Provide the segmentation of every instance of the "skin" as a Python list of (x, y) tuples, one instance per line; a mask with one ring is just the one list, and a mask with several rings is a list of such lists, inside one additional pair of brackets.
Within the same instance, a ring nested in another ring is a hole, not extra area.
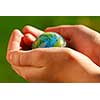
[[(23, 36), (21, 32), (18, 30), (17, 29), (13, 31), (9, 41), (7, 52), (7, 57), (6, 55), (7, 60), (11, 65), (12, 67), (16, 72), (18, 74), (28, 81), (31, 82), (100, 82), (100, 69), (99, 67), (100, 63), (98, 55), (99, 55), (100, 45), (99, 41), (100, 37), (100, 35), (96, 32), (86, 27), (81, 25), (77, 25), (73, 26), (65, 25), (67, 26), (60, 26), (48, 28), (44, 31), (49, 32), (49, 31), (53, 32), (57, 32), (63, 36), (66, 40), (68, 43), (68, 47), (64, 48), (39, 48), (26, 51), (23, 51), (21, 46), (20, 43)], [(36, 38), (41, 34), (44, 32), (30, 26), (25, 26), (22, 31), (23, 31), (24, 34), (29, 33), (35, 38)]]
[(33, 43), (36, 39), (37, 38), (35, 38), (29, 33), (27, 34), (25, 34), (23, 40), (24, 43), (29, 47), (31, 47)]
[(74, 25), (70, 26), (62, 25), (63, 26), (59, 26), (51, 28), (48, 28), (44, 31), (52, 31), (57, 32), (63, 36), (66, 40), (68, 44), (69, 47), (74, 49), (75, 50), (76, 50), (82, 53), (87, 56), (95, 63), (99, 66), (100, 66), (100, 34), (97, 32), (93, 30), (92, 30), (89, 28), (85, 26), (81, 25)]

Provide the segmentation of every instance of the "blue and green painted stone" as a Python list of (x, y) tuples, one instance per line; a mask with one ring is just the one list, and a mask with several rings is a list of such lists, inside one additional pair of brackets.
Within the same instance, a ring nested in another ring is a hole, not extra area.
[(33, 45), (32, 48), (44, 48), (57, 47), (65, 47), (67, 45), (66, 42), (62, 36), (55, 32), (46, 32), (42, 34), (36, 39), (36, 40)]

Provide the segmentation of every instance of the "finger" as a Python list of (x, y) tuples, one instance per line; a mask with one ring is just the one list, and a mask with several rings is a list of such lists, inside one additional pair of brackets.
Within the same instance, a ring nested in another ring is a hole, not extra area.
[(23, 40), (24, 40), (24, 35), (21, 40), (20, 45), (22, 48), (22, 50), (30, 50), (31, 48), (25, 44)]
[(32, 47), (32, 44), (35, 42), (36, 38), (30, 34), (25, 34), (23, 38), (23, 41), (25, 44), (26, 45), (29, 47)]
[(13, 51), (21, 49), (20, 44), (21, 39), (23, 36), (20, 31), (16, 29), (16, 30), (13, 31), (8, 44), (7, 52), (7, 56), (6, 57), (9, 63), (9, 54), (12, 50)]
[(62, 26), (50, 27), (46, 28), (45, 31), (48, 32), (56, 32), (62, 35), (66, 40), (70, 40), (72, 36), (73, 32), (74, 25), (60, 25)]
[(37, 37), (43, 33), (44, 32), (40, 30), (31, 26), (25, 26), (22, 31), (23, 31), (24, 34), (30, 33), (31, 34), (37, 38)]
[(33, 49), (29, 51), (20, 51), (22, 50), (10, 52), (9, 59), (9, 60), (12, 65), (21, 66), (31, 66), (42, 67), (51, 62), (51, 59), (55, 59), (57, 56), (60, 60), (60, 54), (63, 52), (64, 48), (40, 48), (36, 49)]
[(35, 50), (24, 51), (18, 50), (20, 51), (13, 51), (9, 53), (9, 58), (10, 64), (18, 66), (34, 66), (39, 67), (44, 66), (45, 62), (43, 54), (41, 50), (33, 49)]
[(9, 52), (11, 50), (19, 50), (20, 48), (20, 43), (21, 39), (23, 36), (19, 30), (16, 29), (13, 31), (8, 44), (8, 47), (7, 51)]

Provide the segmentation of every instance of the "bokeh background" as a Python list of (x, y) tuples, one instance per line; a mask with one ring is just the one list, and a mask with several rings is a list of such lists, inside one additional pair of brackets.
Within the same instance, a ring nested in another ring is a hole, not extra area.
[(42, 30), (43, 30), (47, 27), (60, 25), (64, 25), (64, 24), (68, 25), (71, 24), (69, 25), (81, 24), (85, 25), (99, 32), (100, 32), (100, 17), (98, 16), (0, 16), (0, 82), (3, 83), (21, 83), (28, 82), (26, 81), (15, 73), (12, 69), (10, 65), (10, 64), (7, 63), (6, 58), (6, 52), (8, 43), (11, 33), (13, 30), (13, 29), (17, 28), (21, 30), (25, 25), (31, 25)]

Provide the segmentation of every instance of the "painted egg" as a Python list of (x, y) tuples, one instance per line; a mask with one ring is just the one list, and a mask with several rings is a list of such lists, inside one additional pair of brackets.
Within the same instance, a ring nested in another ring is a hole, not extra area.
[(67, 44), (63, 37), (57, 33), (55, 32), (46, 32), (42, 34), (41, 34), (36, 40), (32, 46), (32, 48), (43, 48), (56, 47), (65, 47)]

